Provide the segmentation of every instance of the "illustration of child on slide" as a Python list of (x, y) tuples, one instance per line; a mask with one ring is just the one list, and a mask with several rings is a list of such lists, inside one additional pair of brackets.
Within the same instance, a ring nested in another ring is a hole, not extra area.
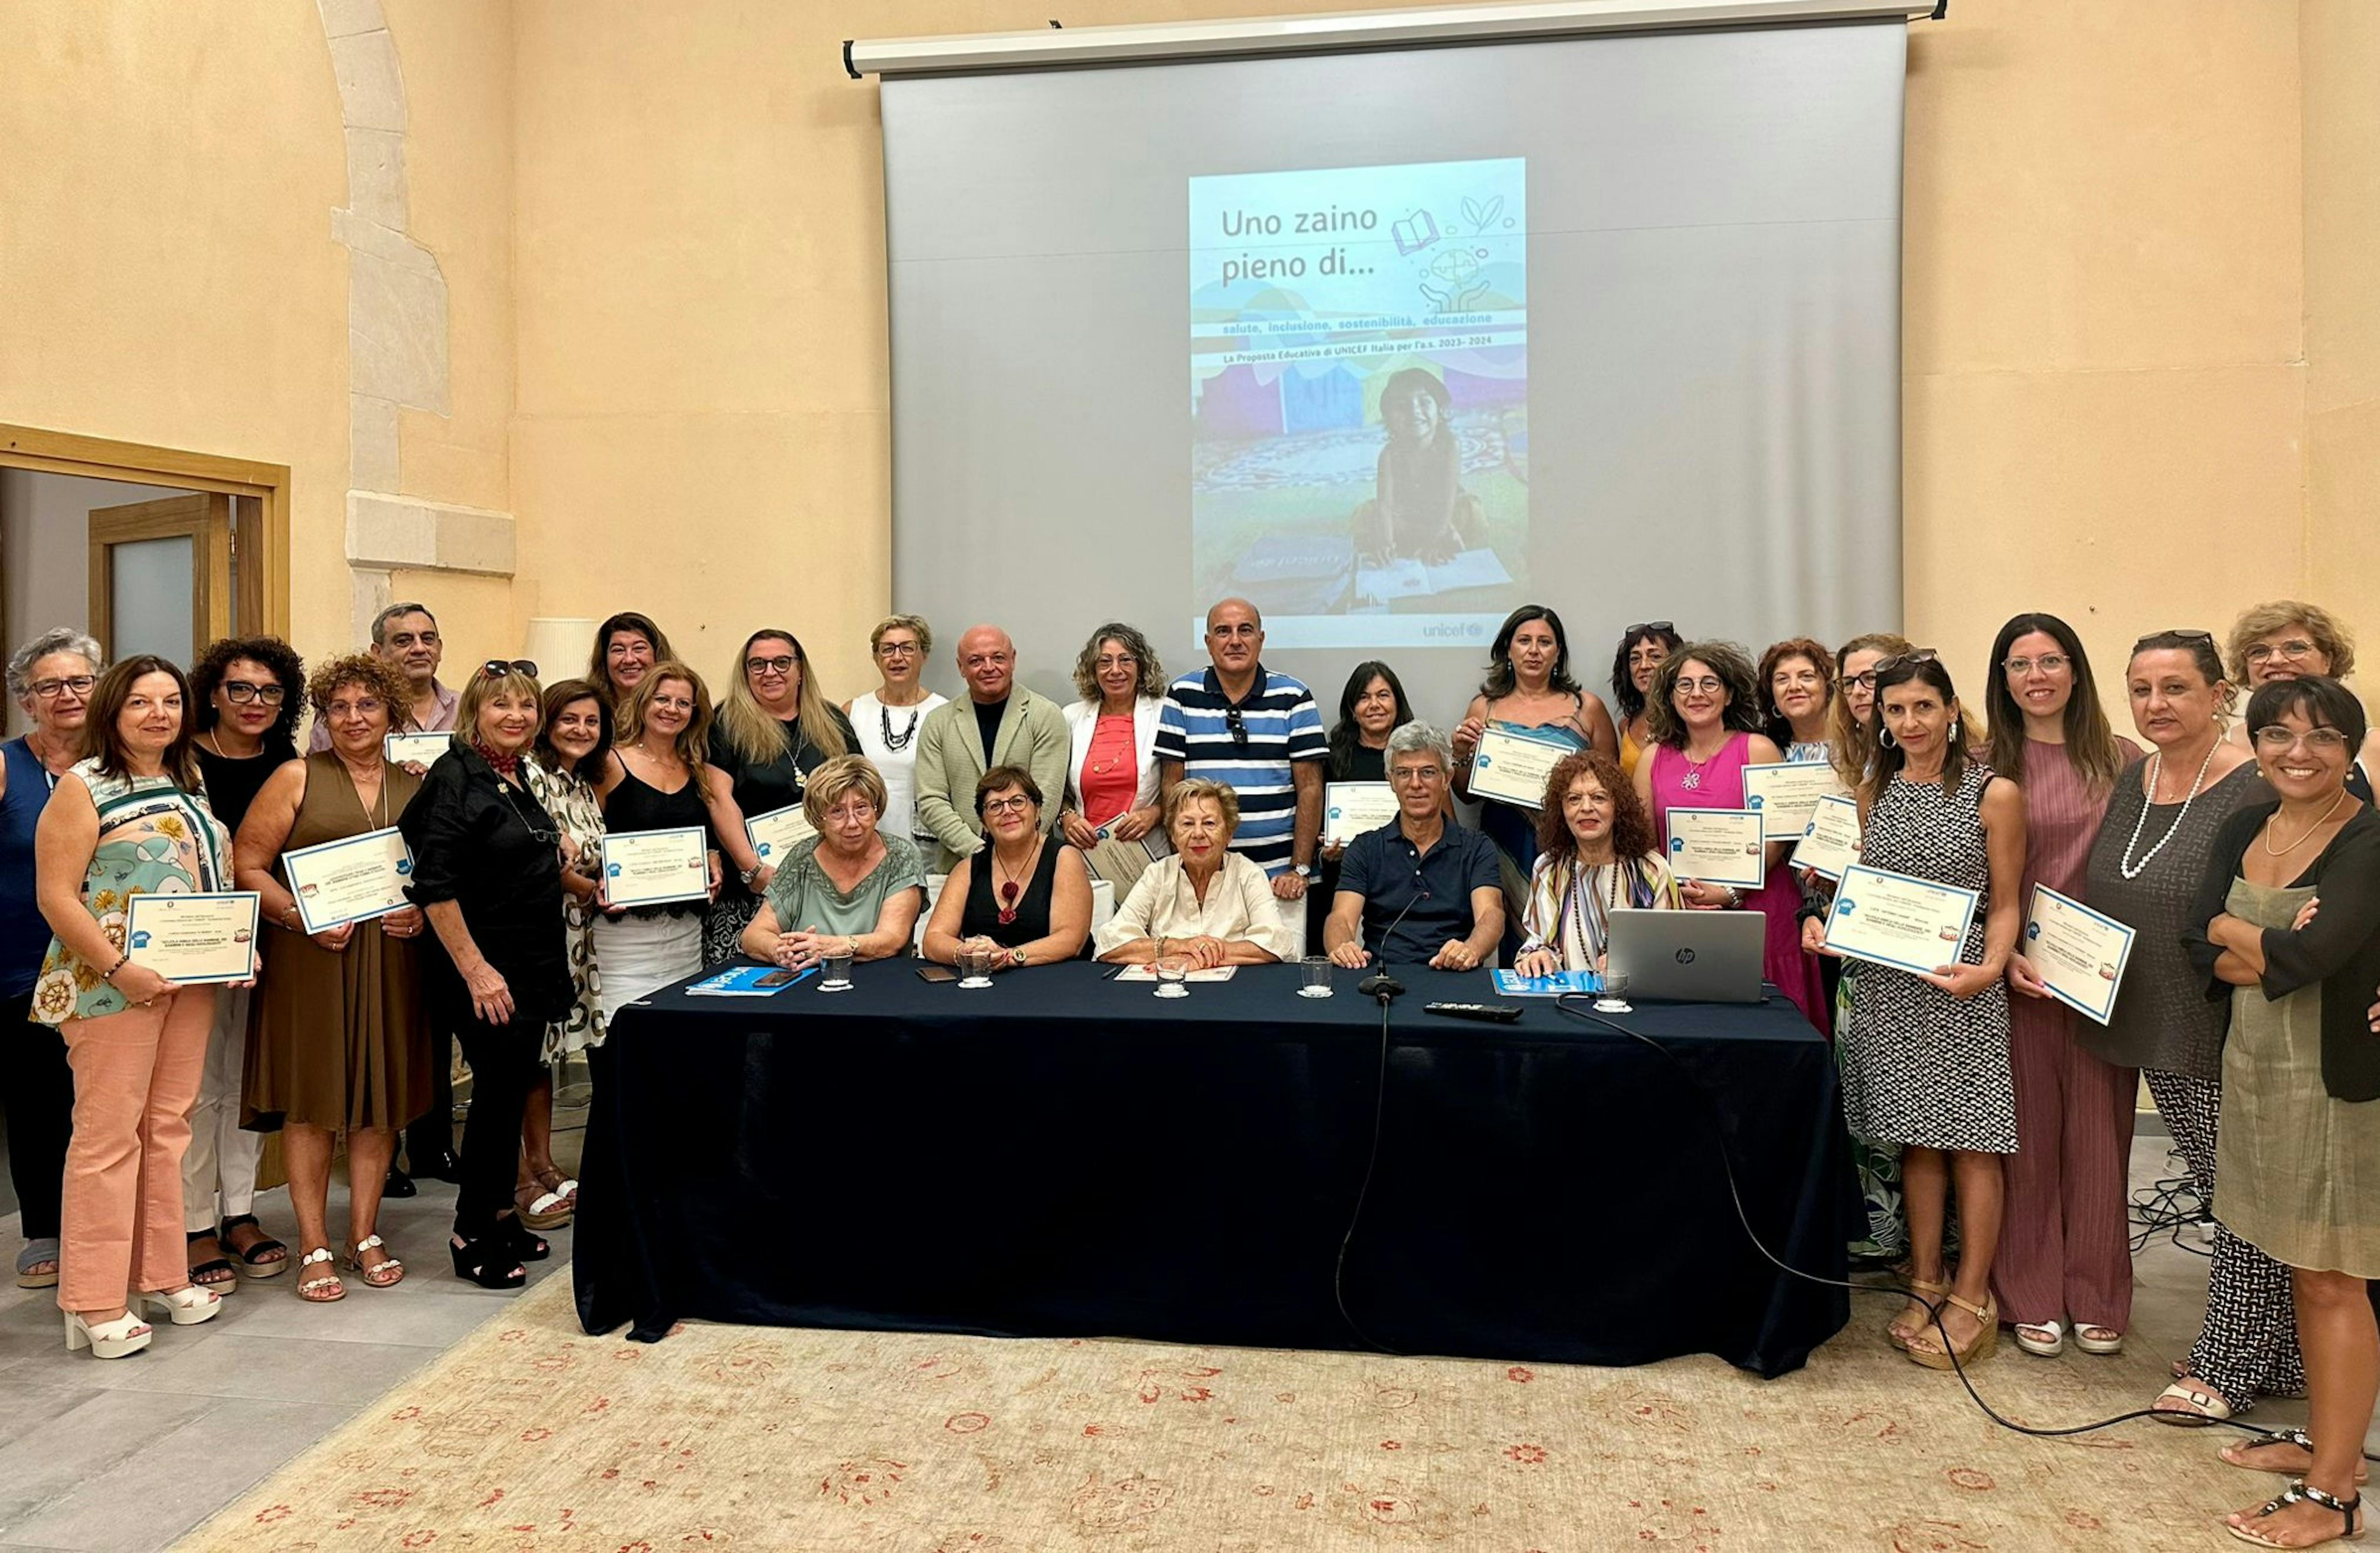
[(1483, 543), (1486, 528), (1483, 505), (1461, 483), (1461, 455), (1451, 419), (1451, 398), (1440, 379), (1423, 368), (1407, 368), (1393, 373), (1381, 393), (1381, 419), (1388, 439), (1378, 459), (1376, 498), (1360, 503), (1354, 515), (1354, 546), (1363, 561), (1384, 565), (1407, 557), (1435, 566)]

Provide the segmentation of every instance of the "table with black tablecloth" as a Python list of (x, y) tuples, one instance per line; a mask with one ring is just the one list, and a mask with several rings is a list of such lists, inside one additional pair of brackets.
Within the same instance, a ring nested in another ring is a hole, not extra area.
[[(1747, 1242), (1730, 1199), (1714, 1116), (1761, 1239), (1792, 1266), (1839, 1279), (1856, 1204), (1829, 1049), (1791, 1005), (1643, 1005), (1619, 1022), (1661, 1042), (1676, 1059), (1533, 999), (1512, 1025), (1427, 1016), (1425, 1001), (1495, 1001), (1486, 975), (1399, 969), (1409, 993), (1390, 1009), (1383, 1085), (1380, 1011), (1342, 970), (1333, 999), (1300, 999), (1295, 966), (1250, 967), (1171, 1001), (1084, 962), (1004, 972), (989, 989), (927, 982), (903, 960), (857, 966), (852, 991), (823, 993), (814, 979), (769, 1000), (696, 997), (672, 988), (614, 1018), (590, 1115), (573, 1256), (584, 1327), (658, 1339), (677, 1319), (1040, 1336), (1124, 1336), (1198, 1343), (1397, 1351), (1618, 1365), (1706, 1352), (1768, 1376), (1794, 1369), (1847, 1319), (1847, 1294), (1780, 1274)], [(1378, 1163), (1336, 1290), (1333, 1276), (1372, 1149), (1378, 1115)]]

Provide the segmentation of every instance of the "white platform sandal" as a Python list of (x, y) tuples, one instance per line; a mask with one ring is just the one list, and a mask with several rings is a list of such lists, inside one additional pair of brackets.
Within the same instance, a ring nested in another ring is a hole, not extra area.
[(134, 1296), (136, 1308), (144, 1316), (161, 1306), (175, 1326), (193, 1326), (211, 1320), (219, 1313), (222, 1306), (221, 1296), (212, 1289), (194, 1284), (184, 1289), (168, 1292), (146, 1291)]
[(66, 1345), (69, 1353), (89, 1348), (97, 1359), (117, 1359), (143, 1350), (151, 1344), (152, 1329), (130, 1310), (122, 1317), (94, 1324), (87, 1322), (78, 1312), (64, 1312)]

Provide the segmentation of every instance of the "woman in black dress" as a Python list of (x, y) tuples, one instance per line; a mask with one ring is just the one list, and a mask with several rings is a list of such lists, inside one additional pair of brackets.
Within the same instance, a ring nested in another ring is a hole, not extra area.
[(1071, 959), (1080, 952), (1088, 935), (1091, 903), (1090, 875), (1080, 852), (1044, 834), (1039, 819), (1044, 795), (1029, 772), (1016, 766), (997, 766), (978, 782), (975, 803), (985, 831), (986, 846), (953, 867), (935, 905), (922, 945), (927, 959), (952, 965), (963, 948), (991, 948), (994, 970)]

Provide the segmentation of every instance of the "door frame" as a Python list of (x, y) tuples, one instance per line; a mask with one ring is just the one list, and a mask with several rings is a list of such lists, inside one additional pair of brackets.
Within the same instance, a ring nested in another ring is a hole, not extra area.
[[(257, 502), (263, 542), (241, 545), (237, 561), (240, 597), (258, 601), (261, 631), (287, 639), (289, 632), (290, 521), (291, 472), (287, 466), (92, 437), (0, 422), (0, 466), (55, 474), (225, 493)], [(0, 623), (0, 634), (16, 631), (17, 623)]]

